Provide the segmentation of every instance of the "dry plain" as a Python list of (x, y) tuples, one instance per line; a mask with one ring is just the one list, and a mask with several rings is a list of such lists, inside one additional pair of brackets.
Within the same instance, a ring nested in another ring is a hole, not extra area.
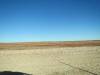
[[(69, 45), (69, 42), (65, 44), (65, 42), (63, 43), (53, 43), (38, 44), (34, 46), (32, 44), (30, 45), (25, 43), (21, 45), (17, 44), (18, 45), (6, 44), (1, 44), (0, 47), (0, 71), (15, 71), (22, 72), (34, 75), (100, 75), (100, 41), (98, 42), (93, 41), (91, 42), (73, 42), (75, 43), (71, 42)], [(49, 46), (47, 45), (49, 44)]]

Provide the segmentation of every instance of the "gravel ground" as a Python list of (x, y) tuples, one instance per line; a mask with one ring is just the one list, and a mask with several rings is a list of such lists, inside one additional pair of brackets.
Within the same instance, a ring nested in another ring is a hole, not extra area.
[(22, 72), (34, 75), (100, 75), (100, 46), (96, 46), (92, 47), (67, 47), (51, 48), (43, 48), (33, 49), (33, 48), (29, 50), (28, 49), (22, 50), (0, 50), (0, 71), (13, 71)]

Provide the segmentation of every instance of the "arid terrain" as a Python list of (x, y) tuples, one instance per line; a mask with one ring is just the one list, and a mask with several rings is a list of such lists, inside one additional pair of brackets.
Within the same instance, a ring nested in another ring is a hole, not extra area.
[(80, 41), (72, 42), (74, 41), (64, 42), (34, 42), (18, 43), (0, 43), (0, 71), (14, 71), (26, 73), (34, 75), (100, 75), (100, 41), (98, 40), (96, 41)]

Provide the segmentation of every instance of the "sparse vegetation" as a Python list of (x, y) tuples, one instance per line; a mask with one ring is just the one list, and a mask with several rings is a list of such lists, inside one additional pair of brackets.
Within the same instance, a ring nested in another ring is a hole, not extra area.
[[(1, 48), (0, 53), (0, 71), (19, 71), (35, 75), (100, 75), (100, 57), (100, 47), (98, 43), (98, 46), (94, 45), (95, 46), (86, 45), (88, 46), (77, 46), (73, 47), (69, 46), (65, 47), (66, 46), (41, 46), (26, 46), (18, 47), (20, 46), (11, 47), (7, 50), (0, 47)], [(4, 45), (3, 47), (5, 47)]]

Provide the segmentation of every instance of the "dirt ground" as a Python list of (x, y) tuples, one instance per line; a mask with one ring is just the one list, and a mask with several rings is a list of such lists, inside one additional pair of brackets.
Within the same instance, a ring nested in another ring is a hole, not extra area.
[(13, 71), (22, 72), (34, 75), (100, 75), (100, 46), (92, 46), (94, 47), (90, 46), (91, 47), (87, 46), (89, 47), (58, 47), (54, 48), (56, 47), (48, 48), (39, 48), (35, 49), (33, 48), (29, 50), (28, 49), (22, 50), (0, 50), (0, 71)]

